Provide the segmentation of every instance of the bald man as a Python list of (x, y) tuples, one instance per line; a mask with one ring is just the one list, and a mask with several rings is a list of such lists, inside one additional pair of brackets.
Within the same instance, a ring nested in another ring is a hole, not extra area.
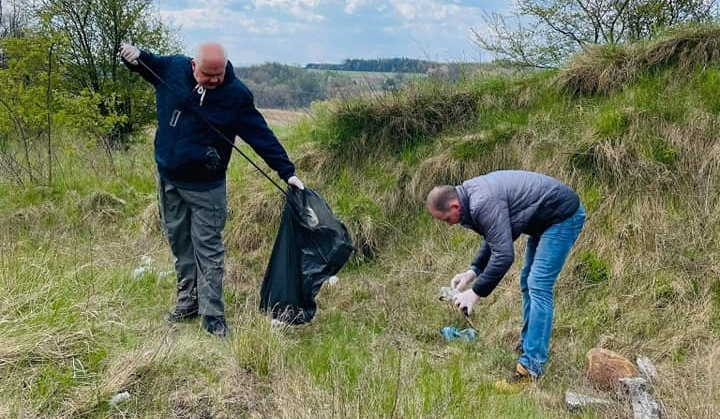
[(155, 136), (155, 158), (158, 175), (158, 196), (161, 218), (174, 257), (177, 276), (176, 308), (166, 316), (171, 323), (202, 317), (203, 328), (215, 337), (224, 338), (227, 332), (222, 291), (225, 253), (222, 236), (227, 217), (226, 172), (232, 153), (232, 142), (237, 135), (248, 143), (278, 175), (292, 187), (304, 189), (303, 183), (295, 174), (295, 167), (281, 144), (255, 106), (252, 93), (236, 76), (222, 46), (214, 41), (200, 44), (194, 57), (179, 55), (156, 55), (129, 44), (122, 44), (120, 53), (123, 63), (155, 87), (158, 124)]
[[(541, 375), (548, 356), (554, 306), (553, 287), (568, 255), (584, 225), (585, 212), (575, 191), (556, 179), (539, 173), (507, 170), (493, 172), (468, 180), (457, 186), (444, 185), (433, 188), (427, 196), (427, 207), (432, 216), (451, 225), (459, 224), (485, 237), (468, 270), (453, 277), (450, 286), (459, 292), (452, 297), (454, 304), (469, 315), (481, 297), (487, 297), (495, 288), (514, 262), (514, 241), (522, 234), (527, 235), (525, 259), (520, 278), (520, 286), (523, 298), (523, 324), (520, 335), (520, 343), (516, 349), (520, 355), (511, 377), (495, 384), (500, 390), (518, 390)], [(472, 287), (464, 290), (472, 282)]]

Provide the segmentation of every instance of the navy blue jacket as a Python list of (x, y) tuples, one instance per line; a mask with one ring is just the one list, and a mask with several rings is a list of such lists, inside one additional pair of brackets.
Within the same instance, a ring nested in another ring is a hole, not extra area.
[[(207, 120), (233, 142), (238, 135), (285, 181), (295, 173), (295, 167), (289, 159), (285, 150), (254, 105), (254, 98), (248, 87), (235, 76), (232, 64), (228, 61), (223, 83), (214, 89), (206, 91), (203, 100), (195, 90), (197, 83), (192, 74), (191, 58), (181, 55), (159, 56), (141, 50), (140, 62), (137, 66), (124, 62), (130, 70), (136, 72), (155, 87), (158, 125), (155, 136), (155, 158), (159, 174), (163, 180), (181, 187), (196, 190), (209, 190), (221, 185), (225, 180), (226, 172), (232, 153), (232, 145), (211, 128), (203, 119)], [(213, 157), (213, 149), (220, 158)], [(153, 72), (164, 81), (159, 80)]]
[(506, 170), (493, 172), (467, 180), (456, 188), (461, 207), (461, 225), (482, 235), (484, 240), (470, 267), (479, 275), (473, 286), (473, 291), (480, 296), (484, 297), (490, 294), (510, 268), (514, 260), (514, 250), (513, 243), (522, 233), (538, 237), (550, 226), (568, 218), (576, 212), (580, 204), (579, 198), (574, 190), (554, 178), (534, 172)]

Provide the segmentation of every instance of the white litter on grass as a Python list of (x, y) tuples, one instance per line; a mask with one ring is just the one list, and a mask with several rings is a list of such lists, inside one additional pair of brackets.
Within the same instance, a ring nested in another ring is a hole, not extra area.
[(154, 259), (147, 255), (142, 255), (140, 259), (140, 265), (132, 271), (132, 278), (135, 279), (141, 278), (147, 274), (155, 273), (159, 278), (163, 278), (171, 274), (171, 272), (163, 271), (159, 271), (155, 269), (154, 264)]
[(129, 392), (125, 391), (120, 393), (116, 394), (110, 398), (109, 403), (112, 406), (118, 405), (117, 404), (127, 400), (131, 397), (130, 396)]
[(276, 328), (282, 328), (287, 327), (290, 325), (289, 324), (285, 322), (278, 319), (273, 318), (270, 323), (271, 327)]
[(331, 276), (325, 281), (328, 285), (332, 286), (336, 285), (339, 279), (337, 276)]
[(143, 276), (147, 273), (152, 272), (152, 267), (140, 266), (133, 270), (132, 277), (133, 279), (137, 279)]

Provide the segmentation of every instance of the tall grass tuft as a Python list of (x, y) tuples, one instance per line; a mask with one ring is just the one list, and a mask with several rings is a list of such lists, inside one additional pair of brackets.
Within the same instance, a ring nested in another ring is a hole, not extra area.
[(667, 31), (651, 41), (626, 45), (602, 46), (590, 46), (584, 53), (576, 55), (557, 75), (555, 82), (559, 88), (568, 93), (581, 95), (608, 94), (629, 86), (644, 72), (654, 72), (669, 66), (685, 71), (691, 71), (711, 65), (720, 58), (720, 29), (717, 25), (693, 26), (680, 25)]

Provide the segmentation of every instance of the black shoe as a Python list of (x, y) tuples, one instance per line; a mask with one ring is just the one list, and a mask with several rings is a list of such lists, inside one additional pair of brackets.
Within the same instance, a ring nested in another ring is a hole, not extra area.
[(195, 308), (191, 308), (181, 309), (177, 308), (170, 312), (166, 318), (168, 322), (172, 323), (176, 323), (188, 320), (191, 320), (198, 317), (198, 307), (193, 307)]
[(211, 334), (221, 339), (226, 337), (227, 331), (227, 325), (224, 316), (203, 316), (203, 326), (206, 331)]

